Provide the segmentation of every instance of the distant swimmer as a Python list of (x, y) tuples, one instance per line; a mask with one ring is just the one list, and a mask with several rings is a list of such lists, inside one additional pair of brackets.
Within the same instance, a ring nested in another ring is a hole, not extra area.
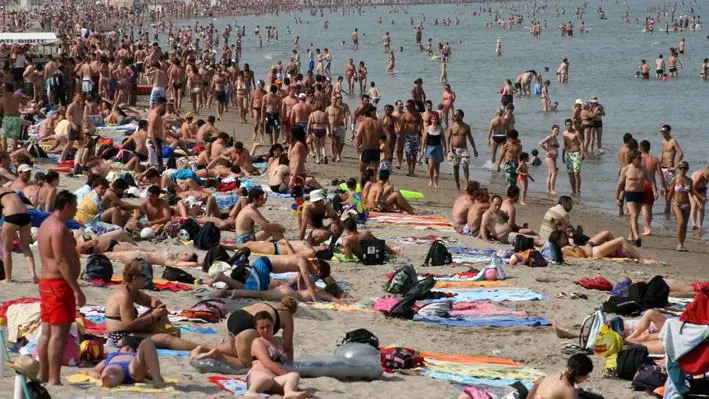
[(388, 61), (386, 72), (389, 73), (394, 73), (395, 63), (395, 59), (394, 52), (390, 50), (389, 52)]
[(443, 62), (441, 65), (440, 70), (441, 68), (440, 79), (440, 83), (444, 85), (448, 84), (447, 67), (447, 63)]
[(705, 58), (700, 68), (700, 77), (704, 80), (709, 80), (709, 58)]
[(557, 75), (559, 83), (564, 83), (568, 82), (569, 67), (569, 63), (567, 58), (564, 58), (561, 63), (557, 70)]
[(678, 49), (679, 54), (684, 54), (685, 50), (686, 40), (687, 39), (683, 38), (679, 41), (677, 51)]
[(359, 33), (357, 28), (355, 28), (355, 29), (351, 36), (352, 36), (353, 47), (352, 48), (356, 50), (360, 49), (359, 48)]
[(391, 37), (389, 33), (390, 32), (386, 32), (383, 38), (383, 42), (384, 50), (385, 53), (389, 53), (391, 49), (390, 45), (391, 41)]
[(498, 38), (496, 42), (496, 47), (495, 52), (498, 57), (502, 55), (502, 44), (500, 39)]
[(647, 63), (645, 59), (642, 59), (641, 62), (639, 69), (641, 77), (644, 80), (649, 80), (650, 69), (650, 65)]
[(655, 60), (656, 66), (656, 77), (659, 78), (663, 78), (664, 73), (665, 69), (665, 61), (662, 54), (661, 53), (656, 61)]
[(679, 64), (680, 69), (683, 69), (683, 65), (681, 61), (680, 59), (679, 61), (677, 50), (671, 47), (670, 52), (670, 56), (668, 60), (668, 67), (669, 75), (673, 77), (679, 76), (678, 75), (678, 70), (677, 65)]

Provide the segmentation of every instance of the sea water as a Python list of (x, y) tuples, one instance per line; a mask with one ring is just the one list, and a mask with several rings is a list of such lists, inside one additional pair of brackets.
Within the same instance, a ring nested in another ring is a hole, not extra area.
[[(548, 22), (539, 40), (529, 34), (529, 17), (522, 24), (506, 30), (497, 25), (485, 27), (494, 17), (486, 12), (473, 17), (483, 6), (476, 4), (410, 6), (393, 12), (391, 7), (364, 8), (362, 14), (325, 11), (324, 17), (312, 16), (308, 12), (237, 18), (236, 23), (246, 26), (241, 63), (249, 63), (261, 80), (278, 59), (288, 64), (294, 39), (299, 35), (302, 70), (307, 68), (306, 48), (328, 48), (333, 58), (333, 78), (344, 74), (345, 63), (352, 57), (356, 65), (365, 60), (370, 81), (375, 81), (381, 92), (380, 110), (397, 99), (408, 100), (414, 79), (422, 78), (427, 96), (436, 106), (441, 100), (440, 63), (415, 46), (414, 25), (424, 20), (423, 43), (432, 37), (434, 48), (441, 42), (448, 42), (453, 50), (448, 66), (448, 79), (457, 96), (455, 107), (464, 110), (466, 123), (470, 123), (480, 156), (471, 163), (471, 179), (503, 183), (503, 176), (486, 168), (489, 155), (487, 132), (489, 121), (500, 104), (499, 90), (508, 78), (514, 81), (518, 74), (531, 69), (541, 72), (543, 79), (551, 81), (550, 97), (560, 104), (556, 112), (543, 113), (538, 96), (515, 98), (516, 127), (526, 152), (538, 147), (541, 158), (545, 154), (537, 145), (555, 123), (563, 128), (565, 119), (570, 118), (572, 105), (577, 98), (587, 101), (594, 95), (605, 108), (603, 135), (604, 154), (583, 164), (581, 201), (588, 206), (609, 210), (615, 209), (615, 190), (618, 174), (617, 151), (624, 133), (631, 133), (639, 141), (645, 139), (651, 141), (653, 154), (658, 155), (661, 147), (660, 125), (669, 123), (693, 171), (707, 166), (709, 107), (706, 101), (709, 83), (699, 79), (699, 65), (709, 54), (709, 42), (706, 31), (664, 34), (664, 19), (653, 34), (643, 33), (643, 26), (633, 22), (655, 14), (646, 8), (665, 4), (658, 1), (627, 2), (632, 23), (623, 23), (626, 6), (612, 2), (601, 2), (607, 18), (602, 21), (596, 11), (599, 4), (593, 1), (584, 18), (586, 34), (579, 33), (580, 22), (573, 11), (584, 2), (572, 0), (549, 4), (546, 11), (535, 19)], [(686, 53), (679, 58), (684, 65), (679, 77), (664, 82), (654, 77), (654, 60), (662, 53), (667, 61), (670, 47), (676, 47), (681, 38), (686, 38)], [(383, 50), (382, 37), (386, 31), (391, 35), (391, 47), (395, 50), (397, 74), (386, 74), (387, 57)], [(546, 166), (541, 166), (530, 171), (535, 180), (529, 188), (532, 194), (545, 192)], [(564, 57), (569, 59), (570, 78), (567, 84), (557, 84), (555, 72)], [(648, 82), (634, 78), (642, 58), (650, 64), (653, 76)], [(570, 192), (565, 166), (559, 161), (558, 193)], [(198, 20), (201, 25), (213, 22), (220, 31), (227, 24), (234, 25), (235, 18), (205, 19)], [(574, 25), (574, 38), (560, 38), (559, 25), (570, 20)], [(270, 25), (278, 27), (279, 40), (267, 42), (264, 27)], [(436, 18), (459, 18), (459, 25), (433, 25)], [(351, 34), (356, 27), (360, 33), (359, 51), (352, 49)], [(359, 87), (356, 83), (356, 96), (345, 98), (352, 109), (359, 103)], [(261, 27), (264, 48), (259, 48), (254, 32), (257, 25)], [(495, 43), (499, 38), (503, 47), (501, 58), (495, 55)], [(556, 16), (557, 4), (566, 9), (566, 15)], [(686, 15), (689, 9), (679, 9), (677, 15)], [(694, 3), (695, 13), (701, 14), (702, 8)], [(295, 24), (294, 16), (301, 18), (304, 24)], [(326, 20), (330, 23), (327, 30), (322, 26)], [(513, 3), (520, 8), (529, 3)]]

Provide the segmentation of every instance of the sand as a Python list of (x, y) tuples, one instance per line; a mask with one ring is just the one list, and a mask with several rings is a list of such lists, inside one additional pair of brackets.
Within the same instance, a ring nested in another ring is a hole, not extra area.
[[(506, 357), (547, 373), (564, 367), (566, 357), (560, 353), (565, 341), (557, 339), (551, 327), (483, 328), (450, 328), (387, 318), (377, 313), (348, 313), (313, 309), (302, 305), (296, 315), (295, 357), (329, 354), (346, 332), (358, 328), (367, 328), (378, 336), (382, 345), (404, 345), (422, 350), (456, 354)], [(655, 236), (643, 239), (642, 255), (667, 263), (648, 266), (637, 263), (587, 260), (571, 262), (567, 265), (533, 269), (525, 266), (505, 266), (510, 284), (531, 289), (549, 297), (547, 301), (515, 303), (531, 315), (554, 319), (565, 325), (575, 325), (601, 303), (605, 294), (599, 291), (590, 291), (574, 284), (580, 277), (602, 275), (614, 282), (624, 277), (648, 278), (657, 274), (686, 281), (706, 278), (706, 245), (693, 238), (688, 241), (689, 253), (678, 253), (672, 250), (675, 245), (674, 233), (655, 228)], [(423, 376), (387, 374), (380, 380), (372, 382), (341, 382), (331, 378), (306, 379), (301, 383), (303, 388), (323, 398), (360, 398), (417, 397), (454, 398), (462, 391), (461, 387)], [(352, 295), (364, 299), (382, 296), (386, 274), (405, 262), (414, 265), (419, 271), (434, 272), (463, 271), (461, 267), (421, 267), (428, 246), (403, 245), (404, 250), (394, 263), (378, 266), (341, 263), (333, 263), (333, 276), (353, 286)], [(418, 167), (418, 178), (405, 177), (399, 170), (391, 178), (398, 187), (424, 192), (426, 199), (414, 202), (414, 206), (430, 214), (450, 217), (450, 207), (457, 194), (451, 175), (442, 176), (441, 189), (433, 190), (426, 186), (425, 169)], [(188, 365), (187, 359), (161, 358), (163, 376), (180, 380), (177, 395), (185, 397), (226, 397), (230, 396)], [(587, 233), (610, 229), (616, 235), (626, 234), (627, 226), (623, 219), (584, 208), (576, 202), (571, 221), (583, 225)], [(626, 381), (602, 378), (602, 360), (594, 356), (595, 370), (585, 385), (609, 398), (641, 397), (645, 394), (632, 393)], [(352, 146), (348, 142), (343, 163), (324, 165), (307, 164), (307, 168), (323, 183), (356, 175), (356, 158)], [(0, 301), (26, 296), (38, 296), (37, 287), (30, 282), (26, 263), (21, 255), (14, 254), (15, 282), (1, 288)], [(538, 230), (544, 211), (557, 200), (539, 193), (544, 183), (534, 183), (531, 190), (532, 197), (528, 206), (518, 206), (518, 223), (527, 222)], [(63, 387), (49, 387), (52, 397), (168, 397), (176, 394), (143, 394), (106, 392), (97, 387), (87, 391), (64, 383)], [(296, 237), (295, 222), (290, 209), (291, 201), (270, 199), (263, 212), (267, 218), (288, 225), (290, 237)], [(434, 231), (379, 226), (370, 223), (366, 226), (378, 237), (386, 239), (397, 236), (438, 234)], [(154, 293), (173, 310), (187, 308), (198, 300), (192, 292)], [(251, 126), (239, 124), (233, 110), (217, 126), (225, 132), (235, 131), (239, 140), (251, 143)], [(91, 286), (81, 283), (89, 304), (105, 305), (108, 289)], [(219, 331), (219, 335), (184, 334), (185, 338), (199, 342), (213, 342), (226, 336), (225, 322), (212, 326)], [(502, 247), (454, 234), (460, 245), (475, 248)], [(0, 382), (0, 397), (11, 397), (13, 380), (7, 370)], [(85, 179), (61, 176), (61, 187), (73, 190), (83, 184)], [(589, 300), (560, 299), (555, 296), (560, 293), (583, 292)], [(177, 247), (161, 242), (158, 247), (170, 251), (194, 251), (192, 247)], [(238, 309), (249, 301), (229, 301), (230, 310)], [(79, 372), (77, 368), (63, 367), (62, 377)], [(501, 187), (490, 186), (491, 193), (503, 194)], [(224, 232), (223, 239), (234, 238), (234, 232)], [(123, 265), (115, 263), (115, 273), (121, 273)], [(162, 267), (155, 267), (156, 278), (162, 274)], [(482, 143), (482, 132), (476, 132), (475, 138)], [(44, 163), (38, 169), (45, 170), (52, 164)], [(197, 276), (203, 276), (202, 271), (190, 271)], [(655, 223), (659, 226), (664, 221), (661, 216)], [(151, 246), (157, 245), (146, 241), (140, 245)], [(39, 255), (33, 248), (39, 268)], [(197, 251), (202, 259), (205, 251)], [(535, 175), (544, 176), (541, 169)], [(210, 113), (202, 111), (201, 118)]]

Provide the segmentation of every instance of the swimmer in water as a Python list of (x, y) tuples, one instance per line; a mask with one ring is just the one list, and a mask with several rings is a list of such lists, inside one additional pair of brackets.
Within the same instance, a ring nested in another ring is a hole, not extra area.
[(498, 57), (502, 55), (502, 47), (501, 40), (498, 38), (496, 42), (496, 47), (495, 52)]

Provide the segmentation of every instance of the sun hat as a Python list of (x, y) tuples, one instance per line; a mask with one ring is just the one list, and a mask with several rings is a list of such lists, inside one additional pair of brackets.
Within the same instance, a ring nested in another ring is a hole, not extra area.
[(324, 192), (321, 190), (314, 190), (310, 192), (310, 202), (316, 202), (324, 200), (325, 198)]
[(582, 105), (584, 103), (582, 99), (576, 99), (575, 104)]
[(38, 374), (40, 370), (40, 366), (39, 362), (28, 355), (23, 355), (13, 362), (7, 362), (8, 367), (12, 368), (18, 373), (35, 382), (39, 382)]
[(18, 170), (17, 168), (18, 173), (22, 173), (27, 172), (32, 170), (32, 167), (27, 164), (21, 164), (20, 166), (19, 164)]

